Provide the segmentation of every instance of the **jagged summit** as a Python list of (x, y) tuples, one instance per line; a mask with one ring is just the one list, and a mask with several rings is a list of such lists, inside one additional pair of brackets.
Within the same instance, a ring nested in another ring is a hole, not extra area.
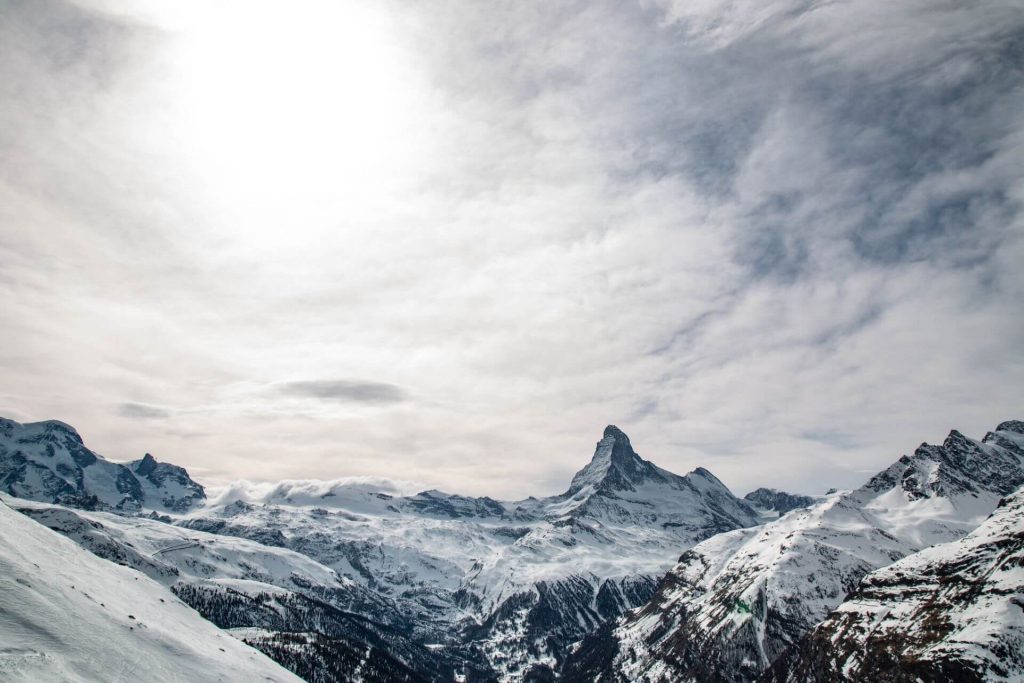
[(620, 429), (614, 425), (607, 425), (603, 432), (603, 438), (612, 437), (623, 440), (628, 444), (629, 440), (628, 436)]
[(1007, 495), (1024, 483), (1024, 470), (1022, 466), (1024, 451), (1024, 440), (1015, 429), (1024, 429), (1024, 423), (1017, 421), (1002, 422), (980, 441), (970, 439), (957, 430), (952, 430), (940, 446), (924, 443), (910, 455), (905, 455), (887, 469), (877, 474), (855, 493), (863, 497), (898, 486), (911, 500), (935, 497), (950, 497), (965, 494), (976, 496), (982, 492), (994, 495)]
[(151, 472), (157, 467), (158, 463), (154, 457), (150, 453), (146, 453), (143, 458), (135, 463), (133, 469), (136, 474), (144, 476), (148, 475)]
[(595, 452), (590, 463), (576, 474), (571, 482), (568, 494), (573, 495), (590, 485), (593, 489), (631, 487), (645, 476), (654, 473), (657, 469), (650, 463), (641, 459), (631, 446), (628, 436), (616, 426), (608, 425), (604, 430), (602, 439), (597, 443)]
[(1024, 421), (1018, 420), (1011, 420), (1000, 423), (996, 428), (997, 432), (1003, 431), (1004, 432), (1013, 432), (1019, 434), (1024, 435)]

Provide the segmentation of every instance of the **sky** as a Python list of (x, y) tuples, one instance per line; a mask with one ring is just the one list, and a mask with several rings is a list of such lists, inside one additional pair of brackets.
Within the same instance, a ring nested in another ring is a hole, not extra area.
[(679, 474), (703, 465), (739, 494), (763, 485), (810, 493), (856, 485), (923, 441), (938, 442), (954, 427), (978, 439), (1002, 420), (1024, 418), (1024, 0), (644, 0), (532, 1), (0, 0), (0, 415), (21, 421), (59, 419), (75, 426), (92, 449), (116, 461), (152, 455), (182, 465), (204, 484), (357, 476), (398, 478), (454, 492), (507, 499), (558, 493), (589, 459), (606, 423), (622, 427), (641, 456)]

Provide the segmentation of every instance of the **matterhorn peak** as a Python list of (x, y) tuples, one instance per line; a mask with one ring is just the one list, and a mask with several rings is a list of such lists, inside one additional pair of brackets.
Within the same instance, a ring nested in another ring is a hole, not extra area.
[(588, 486), (597, 489), (614, 481), (621, 479), (623, 474), (629, 474), (642, 470), (645, 463), (633, 450), (628, 437), (624, 432), (614, 425), (608, 425), (604, 430), (602, 439), (597, 443), (591, 462), (574, 476), (568, 493), (573, 494)]
[(617, 440), (622, 440), (629, 444), (629, 437), (620, 429), (614, 425), (609, 425), (605, 427), (603, 434), (603, 438), (607, 438), (611, 437)]

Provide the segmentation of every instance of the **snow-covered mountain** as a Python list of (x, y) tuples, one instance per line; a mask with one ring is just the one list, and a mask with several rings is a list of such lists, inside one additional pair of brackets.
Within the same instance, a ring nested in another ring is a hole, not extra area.
[(818, 681), (894, 682), (941, 681), (1024, 681), (1024, 488), (1003, 501), (997, 510), (978, 528), (960, 540), (930, 547), (866, 576), (856, 591), (796, 646), (778, 659), (763, 679), (772, 683), (812, 683)]
[(565, 494), (508, 503), (428, 491), (411, 496), (391, 495), (364, 485), (292, 485), (272, 490), (260, 504), (239, 500), (197, 511), (179, 523), (191, 529), (242, 537), (296, 550), (392, 600), (411, 620), (416, 638), (453, 650), (480, 649), (483, 661), (505, 677), (540, 676), (557, 668), (569, 645), (607, 620), (644, 603), (679, 551), (723, 531), (758, 524), (758, 514), (704, 468), (683, 476), (672, 474), (639, 457), (621, 429), (607, 427), (590, 463), (574, 476)]
[(0, 680), (7, 682), (65, 681), (70, 683), (124, 680), (143, 680), (154, 683), (189, 681), (253, 681), (299, 683), (297, 678), (259, 652), (218, 629), (157, 582), (140, 573), (94, 556), (69, 540), (23, 516), (0, 501)]
[(51, 421), (23, 424), (0, 417), (0, 491), (25, 499), (58, 503), (90, 509), (112, 509), (133, 513), (144, 508), (168, 512), (184, 512), (203, 502), (205, 495), (204, 488), (191, 479), (183, 468), (156, 461), (149, 453), (139, 460), (122, 464), (109, 461), (88, 449), (75, 429), (59, 421)]
[(563, 670), (565, 681), (754, 681), (779, 656), (843, 601), (865, 575), (930, 545), (959, 539), (975, 528), (996, 506), (999, 500), (1024, 483), (1024, 423), (1011, 420), (977, 442), (953, 431), (941, 446), (922, 445), (912, 455), (903, 457), (854, 492), (832, 494), (812, 508), (795, 510), (766, 525), (720, 534), (689, 550), (662, 581), (654, 598), (615, 627), (604, 629), (579, 647)]

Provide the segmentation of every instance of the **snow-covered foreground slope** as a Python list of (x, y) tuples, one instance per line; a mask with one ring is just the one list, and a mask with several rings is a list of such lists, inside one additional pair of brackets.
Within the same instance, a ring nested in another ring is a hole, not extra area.
[(933, 546), (868, 575), (856, 591), (827, 618), (774, 664), (764, 679), (776, 683), (811, 683), (817, 681), (895, 682), (942, 681), (1024, 681), (1024, 488), (1005, 500), (981, 526), (961, 540)]
[(1004, 496), (1024, 483), (1024, 422), (1005, 422), (979, 442), (953, 431), (942, 446), (921, 445), (912, 456), (905, 456), (854, 492), (833, 494), (812, 508), (794, 511), (762, 527), (726, 532), (690, 549), (663, 580), (654, 598), (615, 629), (607, 629), (580, 646), (563, 672), (566, 681), (753, 681), (780, 655), (836, 607), (867, 573), (935, 543), (959, 539), (977, 526)]
[(216, 535), (170, 525), (147, 517), (130, 517), (104, 512), (75, 510), (56, 505), (6, 498), (6, 502), (21, 513), (66, 536), (98, 556), (138, 570), (162, 584), (205, 617), (224, 629), (236, 630), (263, 651), (278, 654), (278, 633), (305, 633), (309, 648), (294, 643), (289, 647), (299, 655), (298, 662), (306, 663), (315, 655), (307, 650), (322, 650), (337, 660), (330, 665), (343, 681), (349, 679), (367, 649), (374, 649), (374, 667), (380, 675), (364, 672), (363, 681), (418, 680), (452, 680), (457, 663), (413, 641), (409, 621), (390, 600), (299, 553), (245, 539)]
[(183, 468), (156, 461), (149, 453), (139, 460), (123, 464), (108, 461), (85, 447), (79, 434), (70, 426), (58, 421), (22, 424), (0, 417), (0, 491), (20, 498), (71, 505), (77, 507), (135, 512), (145, 509), (173, 512), (184, 512), (205, 500), (204, 488), (192, 480)]
[(0, 501), (0, 680), (38, 683), (42, 681), (94, 682), (137, 681), (179, 683), (183, 681), (257, 681), (300, 682), (297, 678), (254, 649), (216, 628), (158, 583), (143, 574), (96, 557), (69, 540), (19, 514)]

